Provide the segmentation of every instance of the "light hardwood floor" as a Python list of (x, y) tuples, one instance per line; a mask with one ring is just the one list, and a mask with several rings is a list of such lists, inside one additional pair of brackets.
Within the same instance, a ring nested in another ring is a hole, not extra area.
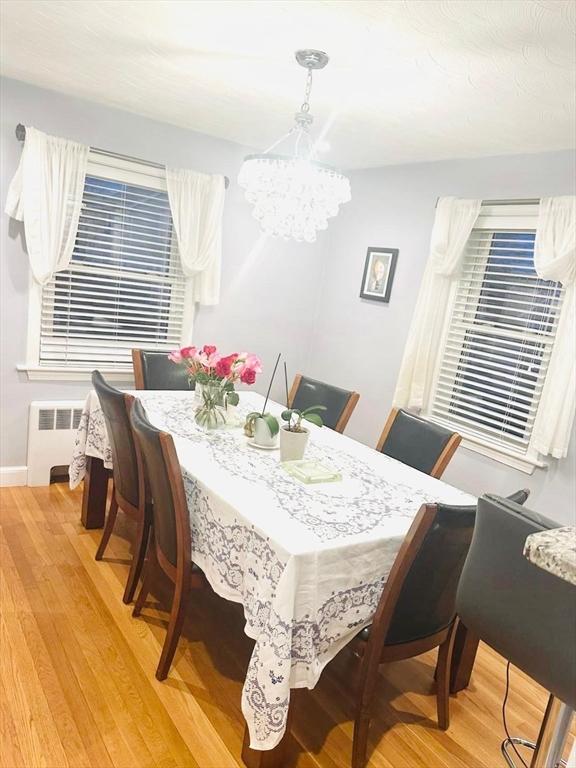
[[(165, 631), (167, 585), (160, 585), (140, 619), (131, 618), (131, 608), (120, 601), (127, 572), (129, 521), (119, 527), (102, 562), (93, 560), (101, 532), (84, 530), (79, 524), (80, 493), (59, 482), (47, 488), (1, 488), (1, 730), (0, 765), (4, 768), (184, 768), (233, 768), (239, 765), (244, 723), (240, 708), (242, 681), (253, 643), (243, 634), (242, 610), (207, 590), (195, 595), (171, 673), (163, 684), (155, 680), (154, 673)], [(382, 668), (376, 716), (371, 729), (371, 768), (497, 768), (503, 764), (499, 749), (503, 734), (500, 711), (504, 688), (504, 661), (487, 648), (481, 648), (470, 688), (451, 699), (451, 727), (446, 733), (436, 729), (432, 674), (436, 655), (431, 654)], [(352, 723), (348, 679), (354, 660), (346, 650), (326, 669), (316, 690), (301, 692), (295, 711), (288, 766), (292, 768), (346, 768), (350, 763)], [(514, 669), (509, 704), (509, 723), (512, 733), (535, 739), (546, 698), (542, 689)]]

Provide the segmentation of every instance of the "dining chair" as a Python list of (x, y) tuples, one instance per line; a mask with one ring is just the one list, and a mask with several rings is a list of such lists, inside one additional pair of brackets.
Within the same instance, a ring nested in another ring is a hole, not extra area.
[(168, 628), (156, 673), (157, 680), (164, 680), (168, 675), (179, 639), (191, 590), (205, 586), (205, 580), (202, 570), (191, 561), (191, 528), (181, 470), (172, 437), (151, 425), (140, 401), (136, 399), (131, 412), (131, 422), (138, 450), (141, 454), (145, 475), (153, 501), (152, 509), (153, 521), (144, 568), (142, 585), (133, 610), (133, 616), (139, 616), (145, 603), (153, 578), (159, 567), (175, 585)]
[(528, 535), (560, 527), (558, 523), (535, 512), (518, 506), (513, 500), (487, 495), (479, 499), (476, 526), (456, 595), (456, 608), (465, 624), (484, 642), (547, 690), (550, 696), (536, 743), (517, 737), (508, 737), (502, 744), (502, 752), (509, 766), (515, 765), (507, 750), (519, 744), (534, 750), (530, 766), (557, 766), (571, 721), (571, 710), (576, 709), (576, 588), (570, 583), (530, 562), (523, 553)]
[[(435, 672), (438, 726), (445, 731), (449, 725), (449, 688), (453, 645), (458, 622), (455, 603), (458, 584), (472, 538), (476, 514), (476, 506), (458, 506), (439, 504), (422, 505), (402, 544), (388, 577), (371, 625), (363, 629), (352, 642), (352, 651), (361, 658), (353, 740), (352, 768), (363, 768), (366, 762), (368, 732), (380, 664), (411, 658), (438, 647), (438, 658)], [(510, 497), (517, 503), (524, 503), (530, 492), (522, 489)]]
[(193, 390), (194, 386), (190, 382), (184, 366), (175, 364), (169, 360), (166, 352), (152, 351), (137, 349), (132, 349), (132, 356), (135, 384), (136, 390)]
[(340, 433), (343, 432), (358, 402), (360, 395), (354, 391), (350, 391), (301, 375), (297, 374), (292, 385), (288, 398), (288, 407), (302, 410), (315, 405), (325, 406), (326, 410), (320, 414), (322, 418), (324, 425)]
[(113, 469), (113, 486), (110, 504), (100, 543), (95, 556), (96, 561), (102, 559), (114, 527), (119, 509), (136, 521), (137, 527), (133, 547), (132, 561), (123, 597), (125, 604), (132, 601), (143, 565), (151, 521), (150, 507), (147, 503), (142, 468), (132, 434), (129, 415), (135, 398), (116, 389), (108, 384), (100, 372), (96, 370), (92, 373), (92, 383), (98, 397), (104, 418), (112, 453)]
[(392, 408), (377, 445), (377, 450), (435, 478), (441, 477), (462, 439), (460, 435), (402, 409)]

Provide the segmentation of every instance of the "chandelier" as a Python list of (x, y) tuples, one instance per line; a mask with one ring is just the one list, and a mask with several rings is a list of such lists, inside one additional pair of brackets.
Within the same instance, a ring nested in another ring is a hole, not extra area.
[[(239, 174), (238, 183), (245, 191), (245, 198), (254, 206), (253, 215), (259, 221), (262, 231), (273, 236), (300, 241), (313, 242), (316, 238), (316, 232), (327, 228), (329, 218), (336, 216), (340, 205), (351, 199), (349, 179), (335, 169), (316, 160), (317, 148), (311, 137), (310, 130), (313, 120), (310, 110), (309, 100), (311, 91), (313, 70), (324, 68), (330, 59), (326, 53), (314, 50), (300, 50), (296, 52), (296, 61), (308, 70), (304, 101), (295, 117), (295, 125), (263, 154), (251, 154), (246, 157)], [(288, 154), (272, 152), (284, 144), (292, 146)]]

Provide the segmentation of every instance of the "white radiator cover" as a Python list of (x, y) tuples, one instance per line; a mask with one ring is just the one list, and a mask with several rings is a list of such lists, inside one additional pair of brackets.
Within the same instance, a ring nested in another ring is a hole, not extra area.
[(68, 401), (34, 401), (30, 404), (28, 436), (27, 486), (42, 486), (50, 484), (50, 472), (53, 467), (69, 465), (77, 429), (85, 401), (70, 400)]

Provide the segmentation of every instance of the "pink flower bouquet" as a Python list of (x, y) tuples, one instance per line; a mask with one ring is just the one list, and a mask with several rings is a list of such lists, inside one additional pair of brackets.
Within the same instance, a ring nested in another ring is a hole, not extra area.
[(249, 353), (233, 353), (225, 356), (218, 352), (216, 346), (206, 345), (201, 348), (193, 346), (184, 347), (168, 354), (169, 359), (176, 364), (185, 365), (190, 381), (197, 385), (202, 385), (202, 391), (204, 399), (208, 397), (216, 398), (218, 405), (238, 405), (238, 396), (234, 389), (236, 383), (240, 382), (247, 385), (255, 384), (257, 374), (262, 372), (261, 360), (256, 355)]

